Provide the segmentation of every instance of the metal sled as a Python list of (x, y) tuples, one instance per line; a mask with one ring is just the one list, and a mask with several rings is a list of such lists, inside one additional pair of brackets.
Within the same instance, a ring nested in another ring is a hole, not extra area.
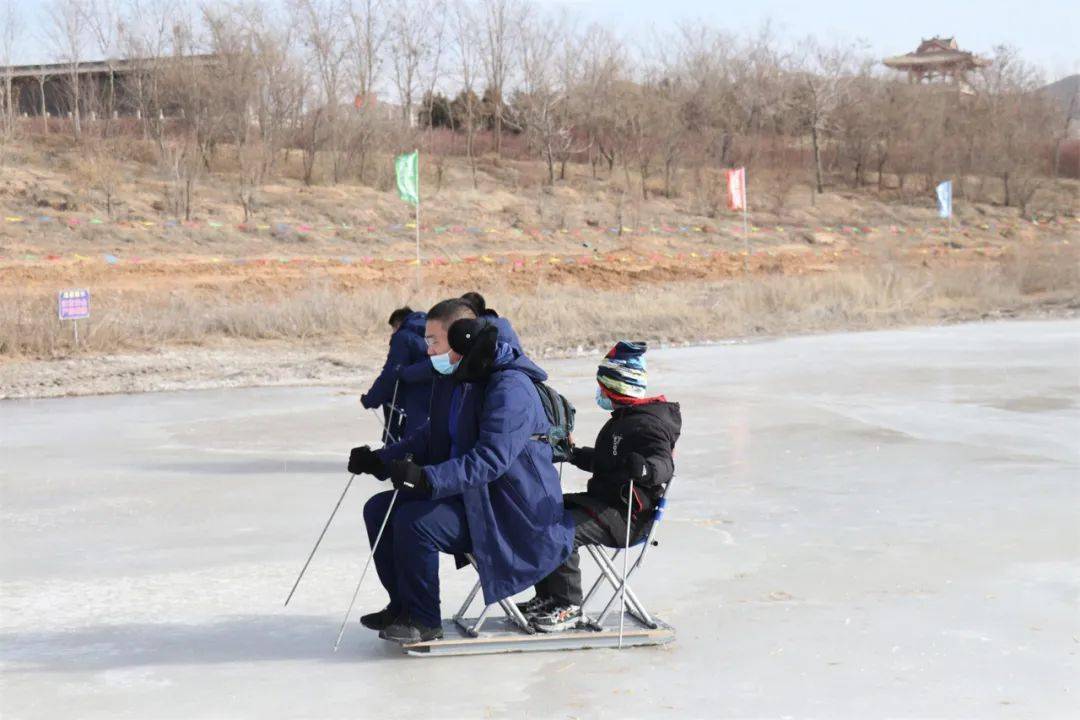
[[(424, 657), (470, 655), (522, 652), (557, 651), (617, 647), (619, 642), (619, 620), (609, 618), (600, 631), (585, 627), (557, 633), (525, 633), (507, 618), (491, 618), (479, 636), (469, 635), (455, 619), (443, 620), (444, 639), (403, 645), (402, 649), (408, 655)], [(656, 628), (641, 627), (628, 616), (623, 636), (623, 647), (662, 645), (675, 640), (675, 630), (655, 617)]]

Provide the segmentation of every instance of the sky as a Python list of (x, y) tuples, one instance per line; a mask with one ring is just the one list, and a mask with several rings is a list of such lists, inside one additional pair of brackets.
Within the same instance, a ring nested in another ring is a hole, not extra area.
[[(768, 20), (784, 38), (797, 39), (812, 34), (821, 39), (864, 40), (870, 52), (879, 58), (913, 50), (921, 38), (936, 35), (956, 36), (961, 48), (989, 55), (996, 44), (1015, 45), (1026, 60), (1040, 68), (1049, 81), (1080, 72), (1080, 11), (1076, 2), (1057, 0), (896, 0), (890, 3), (879, 0), (609, 0), (536, 0), (539, 5), (566, 9), (586, 22), (597, 22), (613, 27), (629, 38), (646, 39), (653, 36), (652, 31), (668, 28), (683, 20), (704, 20), (712, 25), (736, 33), (751, 33)], [(12, 61), (19, 63), (52, 61), (46, 39), (46, 0), (0, 0), (0, 7), (12, 1), (24, 24)]]

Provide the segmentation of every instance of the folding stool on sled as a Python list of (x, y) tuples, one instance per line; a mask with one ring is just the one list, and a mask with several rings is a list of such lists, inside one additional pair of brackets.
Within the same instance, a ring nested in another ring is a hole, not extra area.
[[(530, 626), (511, 598), (503, 598), (495, 603), (503, 609), (504, 617), (491, 618), (490, 613), (496, 604), (485, 606), (476, 618), (466, 618), (467, 614), (481, 588), (478, 580), (453, 618), (443, 621), (444, 639), (402, 645), (406, 654), (419, 656), (458, 655), (582, 649), (620, 646), (620, 622), (622, 613), (611, 612), (621, 603), (623, 579), (614, 562), (626, 549), (618, 546), (609, 557), (604, 546), (584, 545), (585, 549), (598, 565), (601, 573), (584, 597), (582, 604), (582, 621), (577, 628), (555, 633), (538, 632)], [(666, 507), (667, 489), (655, 506), (646, 534), (630, 545), (630, 550), (640, 547), (640, 552), (627, 571), (625, 596), (627, 620), (623, 629), (621, 646), (641, 646), (666, 644), (674, 640), (674, 629), (649, 613), (637, 594), (630, 587), (629, 580), (641, 566), (649, 547), (657, 545), (656, 533)], [(613, 593), (599, 613), (592, 617), (587, 613), (587, 606), (605, 583), (613, 589)], [(466, 558), (475, 567), (475, 558), (467, 553)]]

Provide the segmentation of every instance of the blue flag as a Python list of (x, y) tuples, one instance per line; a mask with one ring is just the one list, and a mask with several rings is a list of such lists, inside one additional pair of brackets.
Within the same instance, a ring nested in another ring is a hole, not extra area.
[(951, 181), (945, 181), (936, 186), (936, 191), (939, 208), (939, 217), (944, 218), (949, 218), (952, 214), (952, 185)]

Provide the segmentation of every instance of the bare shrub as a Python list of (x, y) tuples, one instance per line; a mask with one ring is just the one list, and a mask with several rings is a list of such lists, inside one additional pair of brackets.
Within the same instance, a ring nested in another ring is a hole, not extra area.
[(692, 211), (696, 214), (703, 215), (710, 218), (717, 218), (725, 204), (726, 196), (725, 182), (721, 173), (705, 168), (695, 167), (692, 173), (693, 182), (690, 197)]
[(799, 184), (802, 174), (798, 168), (790, 168), (786, 170), (765, 170), (754, 174), (754, 187), (756, 196), (764, 199), (763, 207), (767, 211), (777, 215), (781, 214), (786, 209), (795, 189)]
[(118, 142), (94, 138), (86, 141), (81, 160), (74, 170), (73, 174), (77, 183), (92, 197), (91, 202), (100, 201), (104, 206), (108, 217), (112, 218), (114, 214), (114, 203), (125, 174), (125, 167), (122, 160), (123, 152)]

